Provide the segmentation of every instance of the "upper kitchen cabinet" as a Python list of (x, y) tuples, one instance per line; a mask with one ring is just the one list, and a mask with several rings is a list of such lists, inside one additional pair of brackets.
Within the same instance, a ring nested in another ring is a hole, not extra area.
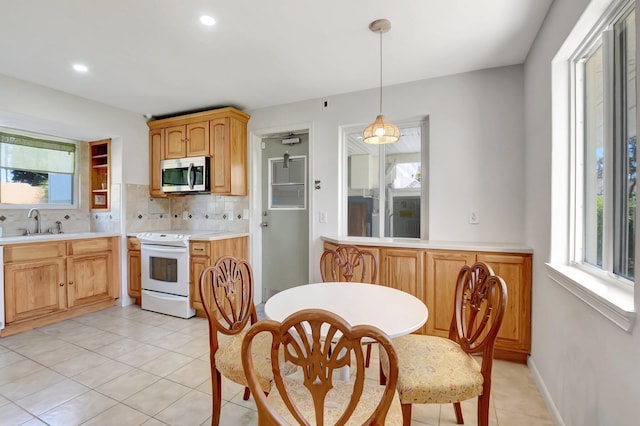
[(161, 128), (157, 129), (151, 129), (149, 133), (149, 159), (150, 163), (149, 167), (150, 175), (150, 179), (149, 192), (152, 197), (164, 197), (167, 195), (162, 191), (161, 166), (161, 161), (165, 158), (164, 141), (165, 129)]
[(184, 125), (176, 125), (165, 128), (165, 159), (171, 159), (208, 155), (210, 143), (209, 130), (209, 121), (203, 121)]
[(106, 139), (92, 142), (89, 142), (90, 168), (89, 172), (90, 196), (90, 211), (109, 211), (110, 207), (110, 145), (111, 139)]
[(210, 186), (211, 193), (222, 195), (247, 195), (247, 123), (250, 116), (230, 107), (163, 119), (149, 122), (150, 134), (150, 195), (156, 197), (165, 195), (162, 191), (161, 161), (165, 159), (204, 156), (211, 156)]

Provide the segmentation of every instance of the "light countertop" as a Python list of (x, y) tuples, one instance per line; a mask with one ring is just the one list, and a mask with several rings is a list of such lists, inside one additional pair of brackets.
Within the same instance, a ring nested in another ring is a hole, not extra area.
[(513, 243), (504, 243), (445, 241), (426, 240), (411, 238), (383, 238), (361, 237), (343, 237), (323, 236), (321, 240), (336, 244), (349, 244), (361, 246), (379, 246), (405, 248), (429, 249), (455, 250), (512, 253), (522, 253), (529, 254), (533, 253), (533, 249), (523, 244)]
[(82, 232), (78, 233), (45, 234), (33, 234), (26, 236), (20, 236), (4, 237), (0, 238), (0, 245), (21, 244), (40, 242), (58, 241), (82, 239), (108, 237), (119, 237), (120, 233), (106, 232)]

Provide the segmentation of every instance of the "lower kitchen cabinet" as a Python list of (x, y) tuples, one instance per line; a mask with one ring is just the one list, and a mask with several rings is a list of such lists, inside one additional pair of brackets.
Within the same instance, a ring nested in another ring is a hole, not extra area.
[(128, 237), (127, 242), (128, 254), (127, 258), (128, 274), (128, 295), (135, 300), (135, 304), (140, 305), (141, 301), (141, 250), (140, 241), (135, 237)]
[[(196, 309), (196, 315), (202, 318), (206, 316), (202, 302), (199, 289), (200, 275), (205, 268), (213, 265), (218, 258), (225, 255), (230, 255), (240, 259), (248, 259), (248, 237), (238, 237), (236, 238), (229, 238), (210, 241), (190, 241), (190, 292), (193, 308)], [(210, 291), (205, 294), (205, 298), (209, 299), (213, 296)], [(210, 282), (208, 282), (207, 290), (211, 288)]]
[(3, 337), (8, 335), (108, 307), (113, 306), (119, 293), (118, 237), (105, 237), (88, 239), (8, 245), (4, 248), (5, 328), (2, 332)]
[[(462, 267), (480, 261), (489, 264), (497, 275), (501, 276), (506, 283), (508, 296), (506, 312), (495, 344), (495, 357), (524, 363), (530, 351), (531, 343), (531, 253), (507, 253), (453, 250), (433, 250), (423, 249), (368, 246), (358, 246), (364, 249), (378, 252), (379, 275), (378, 284), (392, 287), (410, 293), (425, 302), (429, 312), (428, 320), (425, 326), (416, 332), (444, 337), (448, 336), (454, 308), (454, 296), (458, 273)], [(335, 248), (336, 244), (325, 241), (325, 248)]]

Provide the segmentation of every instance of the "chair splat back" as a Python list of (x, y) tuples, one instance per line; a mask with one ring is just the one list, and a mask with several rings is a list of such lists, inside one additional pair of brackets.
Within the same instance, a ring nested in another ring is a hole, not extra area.
[[(204, 269), (200, 277), (200, 290), (201, 298), (205, 312), (209, 320), (210, 327), (214, 326), (216, 330), (227, 335), (239, 334), (249, 323), (254, 324), (257, 320), (257, 316), (253, 302), (253, 283), (252, 270), (248, 262), (243, 259), (239, 260), (232, 256), (222, 256), (216, 260), (215, 264)], [(210, 285), (210, 292), (206, 289)]]
[[(376, 407), (367, 419), (357, 424), (384, 425), (387, 413), (394, 399), (397, 380), (397, 356), (390, 339), (380, 330), (372, 326), (351, 326), (340, 317), (330, 312), (319, 309), (306, 309), (292, 314), (281, 323), (269, 320), (257, 322), (247, 333), (242, 345), (243, 366), (258, 409), (260, 425), (285, 425), (293, 421), (302, 425), (314, 424), (318, 425), (331, 424), (342, 425), (356, 421), (352, 417), (366, 389), (364, 367), (363, 339), (368, 338), (380, 344), (381, 349), (387, 352), (392, 366), (388, 382)], [(274, 383), (283, 404), (288, 411), (285, 416), (270, 406), (271, 394), (267, 400), (253, 373), (253, 362), (247, 354), (251, 351), (251, 342), (256, 335), (264, 332), (271, 334), (273, 341), (271, 349), (271, 359), (274, 375)], [(344, 386), (344, 381), (332, 379), (336, 370), (349, 365), (357, 371), (348, 395), (340, 394), (343, 398), (330, 395), (337, 387)], [(279, 372), (278, 354), (283, 348), (285, 361), (298, 366), (302, 374), (302, 380), (285, 380)], [(305, 387), (313, 401), (300, 401), (300, 391), (292, 391), (289, 386)], [(307, 409), (313, 407), (312, 413)]]
[(482, 352), (488, 349), (493, 351), (493, 345), (501, 324), (506, 307), (507, 297), (506, 286), (502, 278), (494, 274), (490, 266), (482, 262), (478, 262), (471, 266), (464, 266), (459, 273), (456, 289), (454, 314), (450, 329), (449, 338), (459, 343), (462, 349), (471, 354)]
[(331, 281), (338, 281), (376, 283), (377, 277), (377, 262), (373, 253), (368, 250), (364, 250), (352, 245), (338, 245), (334, 250), (326, 249), (323, 253), (320, 260), (322, 281), (329, 281), (327, 272), (330, 271)]

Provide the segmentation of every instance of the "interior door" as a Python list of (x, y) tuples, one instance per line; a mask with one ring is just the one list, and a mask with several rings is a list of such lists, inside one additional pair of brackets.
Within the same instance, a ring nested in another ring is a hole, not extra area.
[[(262, 138), (262, 216), (261, 220), (262, 238), (262, 280), (263, 302), (274, 294), (285, 289), (308, 283), (309, 277), (309, 218), (308, 199), (309, 195), (307, 163), (308, 149), (308, 134), (295, 134), (301, 142), (293, 144), (283, 144), (281, 140), (291, 138), (287, 136), (274, 136)], [(300, 169), (304, 162), (304, 170)]]

